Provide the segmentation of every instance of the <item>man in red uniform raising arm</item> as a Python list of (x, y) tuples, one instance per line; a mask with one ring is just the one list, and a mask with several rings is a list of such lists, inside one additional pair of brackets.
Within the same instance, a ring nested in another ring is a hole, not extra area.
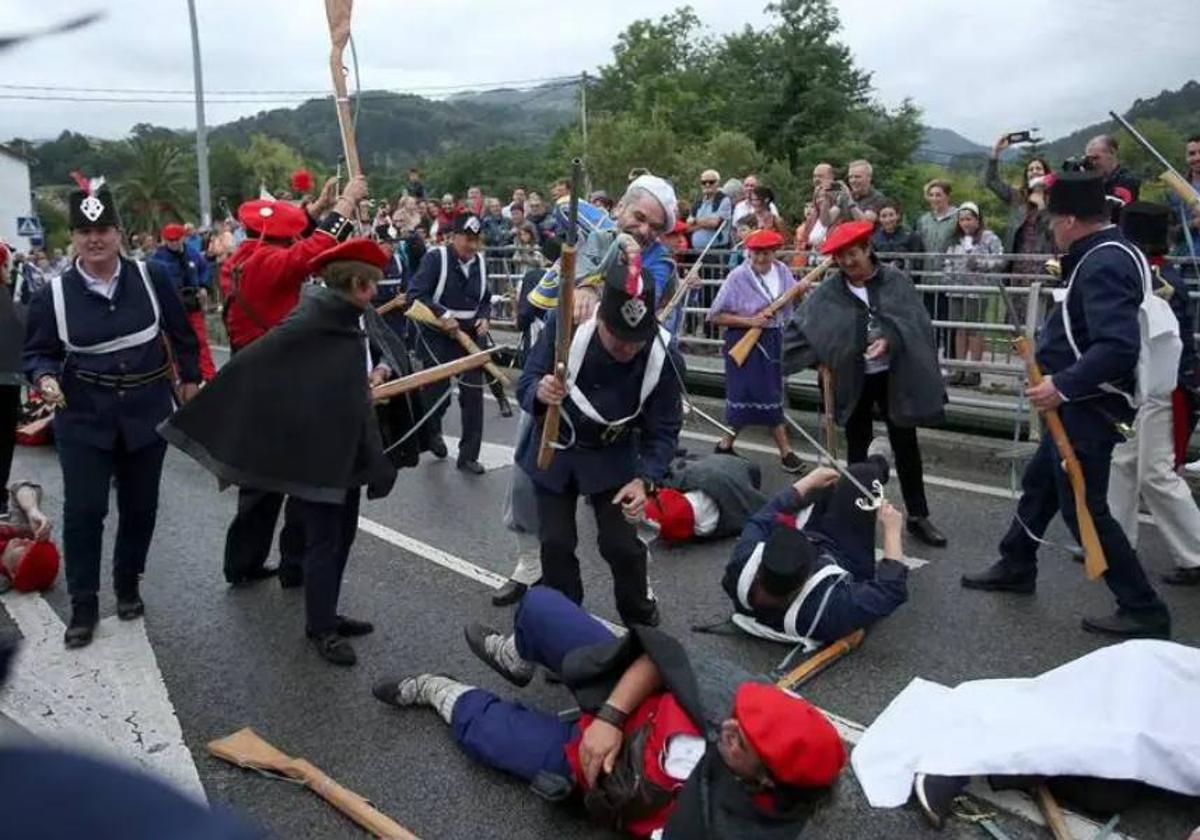
[[(224, 318), (234, 354), (267, 332), (290, 314), (299, 301), (301, 287), (309, 275), (309, 260), (350, 237), (354, 227), (352, 219), (358, 202), (367, 196), (367, 183), (361, 176), (350, 180), (330, 211), (318, 219), (321, 210), (331, 202), (335, 181), (330, 178), (317, 201), (303, 208), (285, 201), (262, 199), (242, 203), (237, 214), (248, 236), (222, 267), (220, 281), (225, 301)], [(229, 584), (244, 585), (279, 573), (281, 585), (294, 588), (303, 584), (301, 562), (304, 539), (289, 503), (280, 540), (281, 561), (278, 568), (265, 566), (284, 495), (246, 486), (240, 486), (237, 512), (227, 531), (223, 571)]]

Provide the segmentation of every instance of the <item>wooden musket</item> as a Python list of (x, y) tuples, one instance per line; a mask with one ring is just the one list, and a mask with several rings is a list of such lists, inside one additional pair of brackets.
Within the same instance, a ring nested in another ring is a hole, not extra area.
[(371, 392), (373, 402), (378, 402), (443, 380), (459, 374), (488, 364), (492, 353), (501, 348), (497, 347), (490, 348), (434, 366), (382, 384), (373, 388)]
[[(559, 283), (556, 311), (555, 376), (562, 385), (567, 386), (567, 361), (573, 336), (573, 329), (576, 249), (578, 233), (578, 198), (582, 185), (582, 160), (576, 157), (572, 164), (572, 187), (567, 231), (560, 258)], [(538, 469), (549, 468), (554, 456), (553, 444), (558, 440), (562, 405), (548, 405), (545, 412), (537, 460)]]
[[(780, 309), (800, 298), (808, 289), (810, 284), (816, 282), (833, 263), (832, 259), (827, 259), (806, 274), (802, 280), (763, 309), (757, 314), (768, 318), (773, 317)], [(728, 353), (738, 367), (743, 365), (761, 337), (764, 328), (758, 327), (747, 328), (744, 335)]]
[[(441, 320), (433, 312), (429, 307), (420, 301), (413, 301), (405, 314), (410, 319), (446, 332)], [(453, 337), (469, 355), (479, 354), (481, 349), (461, 328), (453, 333)], [(507, 377), (499, 366), (489, 360), (483, 367), (487, 373), (506, 387), (509, 383)]]

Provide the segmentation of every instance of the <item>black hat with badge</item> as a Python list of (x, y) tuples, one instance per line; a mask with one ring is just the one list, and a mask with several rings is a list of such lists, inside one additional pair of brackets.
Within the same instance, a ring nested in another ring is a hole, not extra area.
[(452, 231), (457, 234), (464, 234), (477, 237), (481, 235), (481, 223), (478, 217), (473, 214), (463, 214), (456, 217), (453, 222)]
[(611, 260), (604, 273), (604, 286), (599, 307), (599, 317), (614, 335), (622, 341), (637, 342), (650, 341), (659, 327), (655, 312), (655, 289), (653, 280), (645, 277), (642, 272), (640, 255), (627, 259), (619, 253), (616, 258)]
[(120, 227), (121, 223), (114, 198), (103, 177), (88, 178), (78, 172), (71, 173), (79, 188), (72, 191), (69, 197), (69, 226), (72, 230), (91, 227)]
[(1161, 204), (1140, 201), (1128, 204), (1123, 209), (1119, 225), (1126, 237), (1149, 256), (1163, 256), (1169, 251), (1169, 227), (1172, 215), (1170, 208)]
[(795, 528), (793, 523), (778, 522), (770, 533), (764, 547), (763, 558), (756, 577), (765, 590), (774, 597), (783, 598), (794, 592), (810, 575), (818, 556), (816, 549), (804, 534)]
[(1110, 213), (1105, 192), (1103, 176), (1097, 171), (1085, 169), (1055, 173), (1049, 192), (1048, 211), (1052, 215), (1081, 217), (1085, 219), (1098, 218), (1108, 218)]

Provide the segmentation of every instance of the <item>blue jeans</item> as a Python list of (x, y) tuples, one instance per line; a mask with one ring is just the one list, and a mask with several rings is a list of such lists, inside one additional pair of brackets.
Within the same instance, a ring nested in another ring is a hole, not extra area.
[[(486, 690), (473, 689), (459, 698), (454, 707), (451, 725), (455, 740), (472, 759), (531, 782), (540, 771), (568, 778), (573, 777), (563, 749), (577, 735), (578, 725), (562, 721), (555, 715), (528, 708), (518, 703), (507, 701)], [(557, 590), (539, 585), (528, 592), (518, 608), (514, 622), (516, 645), (522, 658), (558, 672), (566, 655), (575, 649), (613, 640), (614, 636), (599, 622)]]
[[(1107, 502), (1109, 471), (1114, 443), (1106, 441), (1081, 441), (1074, 444), (1075, 453), (1082, 469), (1086, 490), (1086, 503), (1095, 524), (1108, 565), (1104, 579), (1121, 609), (1131, 612), (1167, 615), (1167, 608), (1151, 586), (1126, 535), (1109, 510)], [(1036, 575), (1038, 542), (1032, 537), (1041, 538), (1056, 514), (1061, 513), (1074, 539), (1080, 540), (1073, 493), (1057, 448), (1050, 436), (1046, 435), (1027, 466), (1022, 479), (1022, 495), (1018, 504), (1017, 515), (1000, 544), (1000, 553), (1003, 561), (1016, 571)]]

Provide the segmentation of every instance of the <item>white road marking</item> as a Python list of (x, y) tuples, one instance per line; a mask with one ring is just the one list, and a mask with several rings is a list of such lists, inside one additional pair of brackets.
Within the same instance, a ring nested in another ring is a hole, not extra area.
[(38, 738), (130, 761), (199, 800), (207, 800), (192, 756), (187, 746), (142, 621), (120, 621), (113, 616), (100, 621), (92, 647), (68, 651), (63, 645), (64, 624), (41, 595), (9, 592), (0, 599), (24, 637), (8, 685), (0, 697), (0, 711)]
[[(444, 568), (484, 584), (493, 589), (499, 588), (506, 580), (503, 576), (367, 518), (359, 517), (360, 529), (382, 540)], [(994, 792), (987, 784), (976, 780), (969, 791), (976, 797), (1040, 825), (1045, 824), (1036, 806), (1028, 796), (1015, 792)], [(820, 709), (850, 747), (858, 743), (866, 729), (864, 725), (827, 710)], [(1072, 812), (1064, 810), (1069, 825), (1076, 837), (1092, 837), (1100, 827), (1099, 824)], [(624, 633), (625, 629), (597, 616), (613, 633)], [(1113, 840), (1133, 840), (1130, 836), (1112, 833)], [(909, 562), (925, 565), (926, 561), (909, 558)]]

